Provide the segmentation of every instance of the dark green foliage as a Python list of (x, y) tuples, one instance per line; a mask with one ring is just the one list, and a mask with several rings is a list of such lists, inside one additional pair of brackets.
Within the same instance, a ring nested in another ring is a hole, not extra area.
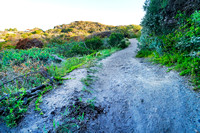
[(109, 42), (110, 46), (114, 47), (119, 45), (117, 44), (121, 44), (120, 43), (124, 37), (121, 33), (112, 33), (109, 38)]
[(115, 31), (122, 34), (124, 37), (129, 38), (135, 38), (140, 37), (141, 33), (141, 31), (142, 27), (139, 25), (128, 25), (124, 26), (120, 26), (116, 27), (116, 30)]
[(78, 42), (74, 42), (70, 44), (71, 46), (70, 52), (72, 56), (79, 55), (84, 55), (92, 53), (92, 50), (87, 49), (84, 43), (82, 42), (76, 43)]
[(127, 47), (131, 44), (129, 40), (127, 38), (123, 38), (125, 39), (121, 40), (120, 44), (118, 44), (118, 47), (123, 49)]
[(150, 56), (150, 55), (154, 52), (148, 49), (143, 49), (138, 51), (136, 56), (137, 58), (141, 58)]
[(58, 54), (64, 57), (71, 57), (79, 55), (84, 55), (92, 53), (93, 51), (87, 48), (86, 47), (84, 43), (82, 42), (74, 42), (70, 43), (62, 43), (64, 44), (51, 43), (46, 46), (48, 50), (55, 54)]
[(28, 106), (24, 105), (24, 101), (20, 98), (26, 93), (23, 93), (18, 96), (13, 96), (8, 99), (6, 99), (1, 102), (0, 103), (0, 109), (5, 108), (4, 112), (7, 112), (2, 115), (4, 116), (1, 116), (1, 120), (2, 118), (6, 123), (8, 127), (13, 127), (17, 126), (17, 122), (21, 117), (22, 119), (23, 114), (27, 111), (27, 107)]
[(94, 50), (98, 50), (99, 49), (103, 46), (103, 42), (100, 37), (94, 37), (90, 39), (86, 39), (85, 43), (87, 48)]
[(59, 38), (54, 38), (50, 40), (50, 43), (60, 44), (64, 44), (66, 41)]
[(199, 3), (200, 5), (200, 1), (192, 1), (188, 0), (183, 2), (182, 0), (181, 1), (175, 0), (176, 1), (168, 0), (150, 0), (152, 1), (147, 0), (144, 7), (146, 12), (146, 14), (142, 22), (143, 29), (142, 30), (142, 35), (140, 39), (141, 43), (141, 47), (147, 48), (148, 47), (149, 49), (156, 50), (159, 54), (163, 54), (163, 52), (173, 51), (172, 50), (185, 52), (189, 53), (193, 51), (198, 51), (200, 46), (199, 40), (200, 32), (200, 26), (199, 22), (200, 12), (196, 11), (195, 10), (195, 9), (199, 10), (200, 8)]
[(68, 29), (62, 29), (61, 32), (65, 32), (66, 33), (71, 32), (75, 29), (71, 28), (66, 28)]
[(186, 16), (188, 17), (196, 10), (200, 10), (200, 1), (198, 0), (193, 1), (191, 0), (146, 0), (144, 8), (146, 12), (146, 14), (142, 22), (142, 25), (145, 31), (148, 32), (149, 35), (152, 35), (167, 34), (172, 31), (173, 31), (173, 28), (178, 26), (178, 19), (175, 18), (179, 11), (182, 13), (185, 12)]
[[(200, 15), (200, 12), (194, 12), (190, 17), (186, 17), (185, 15), (180, 13), (175, 17), (179, 18), (179, 27), (174, 27), (172, 32), (168, 34), (161, 34), (158, 36), (153, 36), (149, 35), (145, 32), (143, 32), (143, 34), (141, 38), (141, 42), (144, 48), (145, 47), (149, 47), (150, 49), (157, 50), (159, 53), (171, 51), (173, 50), (178, 51), (185, 52), (189, 53), (193, 51), (198, 51), (200, 46), (200, 38), (199, 40), (200, 32), (200, 27), (198, 19), (194, 19), (197, 17), (193, 17)], [(163, 52), (159, 52), (159, 50), (161, 51)]]
[(183, 52), (189, 52), (198, 50), (199, 44), (198, 36), (200, 35), (199, 28), (198, 17), (200, 13), (194, 11), (200, 9), (200, 1), (182, 0), (181, 1), (177, 0), (147, 0), (144, 7), (146, 14), (142, 22), (143, 29), (142, 30), (142, 35), (140, 39), (141, 43), (141, 47), (147, 47), (153, 50), (155, 50), (159, 53), (162, 54), (163, 52), (167, 52), (173, 50), (180, 50)]
[(173, 66), (172, 70), (173, 69), (180, 71), (180, 75), (190, 75), (194, 84), (198, 87), (200, 85), (199, 81), (200, 73), (200, 62), (199, 58), (200, 46), (200, 13), (200, 0), (194, 0), (196, 1), (188, 0), (146, 0), (144, 8), (146, 12), (146, 14), (142, 21), (142, 25), (143, 27), (142, 31), (142, 35), (140, 39), (140, 44), (139, 46), (140, 50), (137, 55), (137, 57), (144, 57), (149, 56), (153, 57), (153, 61), (167, 66)]
[(7, 42), (0, 42), (0, 51), (2, 48), (2, 46)]
[(130, 38), (129, 30), (134, 27), (131, 25), (129, 26), (121, 26), (117, 27), (116, 31), (119, 33), (121, 33), (124, 37), (129, 38)]
[[(178, 14), (177, 17), (180, 21), (180, 26), (175, 32), (175, 36), (177, 39), (178, 37), (176, 46), (180, 51), (184, 52), (187, 52), (196, 51), (200, 50), (200, 18), (200, 11), (196, 11), (189, 17), (187, 17), (183, 14)], [(183, 21), (186, 22), (188, 23), (183, 23)]]

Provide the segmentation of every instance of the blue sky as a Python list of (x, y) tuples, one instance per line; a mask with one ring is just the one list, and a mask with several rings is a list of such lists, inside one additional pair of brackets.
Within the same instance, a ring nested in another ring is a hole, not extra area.
[(141, 20), (144, 16), (143, 5), (145, 0), (0, 0), (0, 30), (4, 30), (6, 28), (16, 28), (20, 30), (30, 29), (36, 27), (42, 28), (44, 30), (50, 29), (57, 25), (63, 24), (67, 24), (74, 21), (92, 21), (99, 22), (104, 24), (113, 25), (121, 25), (136, 24), (140, 24)]

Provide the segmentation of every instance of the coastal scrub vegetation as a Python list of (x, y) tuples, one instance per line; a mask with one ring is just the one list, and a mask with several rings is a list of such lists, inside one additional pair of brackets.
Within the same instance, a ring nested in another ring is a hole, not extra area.
[(139, 25), (127, 25), (117, 26), (105, 25), (97, 22), (83, 21), (76, 21), (69, 24), (64, 24), (56, 26), (52, 29), (51, 29), (44, 31), (42, 29), (38, 28), (28, 29), (24, 31), (19, 31), (15, 28), (5, 29), (4, 31), (0, 31), (0, 49), (5, 49), (14, 48), (16, 47), (16, 43), (21, 39), (29, 38), (30, 39), (36, 38), (43, 42), (44, 44), (48, 44), (51, 42), (62, 44), (67, 41), (85, 41), (85, 39), (89, 36), (93, 37), (95, 36), (99, 36), (100, 38), (109, 37), (112, 32), (117, 32), (123, 34), (124, 37), (129, 38), (136, 38), (140, 36), (142, 27)]
[(137, 54), (137, 57), (150, 57), (152, 61), (170, 67), (169, 70), (176, 70), (180, 72), (180, 75), (186, 75), (191, 77), (192, 82), (195, 87), (195, 91), (200, 89), (200, 9), (199, 4), (200, 6), (200, 1), (182, 0), (146, 0), (144, 7), (146, 14), (142, 21), (142, 34), (140, 38), (140, 42), (139, 47), (140, 49)]

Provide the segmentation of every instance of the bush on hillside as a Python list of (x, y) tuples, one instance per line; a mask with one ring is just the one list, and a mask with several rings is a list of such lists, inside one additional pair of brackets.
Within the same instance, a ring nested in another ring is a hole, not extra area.
[(61, 44), (63, 44), (67, 41), (57, 38), (59, 37), (55, 37), (51, 39), (50, 38), (50, 43)]
[(67, 58), (80, 55), (86, 55), (92, 53), (93, 51), (87, 48), (86, 47), (84, 43), (82, 42), (73, 42), (69, 43), (64, 43), (61, 45), (62, 44), (53, 43), (49, 43), (48, 46), (47, 44), (45, 49), (52, 53), (59, 55), (61, 55), (63, 57), (67, 57)]
[(70, 51), (71, 55), (75, 56), (76, 55), (86, 55), (92, 53), (92, 50), (86, 48), (85, 44), (82, 42), (77, 43), (79, 42), (73, 42), (72, 44), (71, 42), (71, 47)]
[(112, 33), (109, 38), (109, 42), (110, 46), (112, 46), (113, 47), (118, 45), (124, 37), (121, 33)]
[(94, 37), (90, 39), (86, 39), (85, 43), (87, 48), (91, 49), (92, 50), (97, 50), (101, 48), (103, 46), (103, 42), (100, 37)]
[(35, 47), (42, 48), (44, 45), (42, 42), (35, 38), (33, 39), (29, 39), (27, 38), (22, 40), (20, 39), (19, 41), (16, 45), (16, 49), (29, 49), (33, 47)]
[(123, 49), (128, 47), (131, 43), (130, 42), (127, 38), (123, 38), (125, 39), (121, 40), (120, 45), (119, 43), (118, 47)]
[(136, 38), (140, 36), (141, 35), (141, 31), (142, 27), (139, 25), (127, 25), (125, 26), (119, 26), (116, 28), (116, 32), (121, 33), (124, 37), (129, 38)]
[(67, 33), (70, 32), (71, 32), (75, 29), (71, 28), (65, 28), (67, 29), (62, 29), (61, 32)]
[(6, 42), (0, 42), (0, 51), (5, 43), (6, 45)]
[(101, 38), (105, 38), (110, 36), (112, 32), (113, 31), (105, 31), (101, 32), (97, 32), (92, 34), (86, 37), (89, 39), (94, 37), (97, 36)]

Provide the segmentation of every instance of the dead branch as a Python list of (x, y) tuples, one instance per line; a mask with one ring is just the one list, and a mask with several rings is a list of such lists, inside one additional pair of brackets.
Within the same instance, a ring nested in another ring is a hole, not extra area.
[(46, 71), (42, 66), (40, 69), (40, 71), (32, 72), (19, 76), (16, 77), (9, 81), (2, 83), (2, 85), (0, 85), (0, 87), (4, 86), (4, 85), (9, 83), (19, 78), (22, 78), (29, 75), (34, 74), (40, 73), (40, 74), (46, 78), (50, 79), (51, 80), (52, 80), (48, 73)]
[(6, 82), (3, 82), (2, 86), (1, 84), (0, 87), (4, 86), (4, 85), (9, 83), (19, 78), (21, 78), (32, 74), (41, 73), (37, 71), (38, 72), (31, 72), (24, 75), (18, 76), (14, 78), (13, 79)]
[(57, 60), (61, 62), (64, 62), (65, 60), (61, 58), (56, 55), (52, 55), (54, 54), (51, 55)]
[[(26, 96), (26, 98), (29, 98), (38, 94), (42, 91), (41, 90), (48, 86), (53, 84), (53, 82), (52, 82), (54, 78), (53, 76), (50, 80), (51, 81), (46, 84), (43, 84), (37, 87), (27, 90), (25, 94), (22, 98), (23, 100)], [(22, 92), (18, 92), (18, 93), (7, 95), (6, 95), (1, 98), (0, 97), (0, 102), (13, 96), (19, 96), (19, 95), (24, 93)]]

